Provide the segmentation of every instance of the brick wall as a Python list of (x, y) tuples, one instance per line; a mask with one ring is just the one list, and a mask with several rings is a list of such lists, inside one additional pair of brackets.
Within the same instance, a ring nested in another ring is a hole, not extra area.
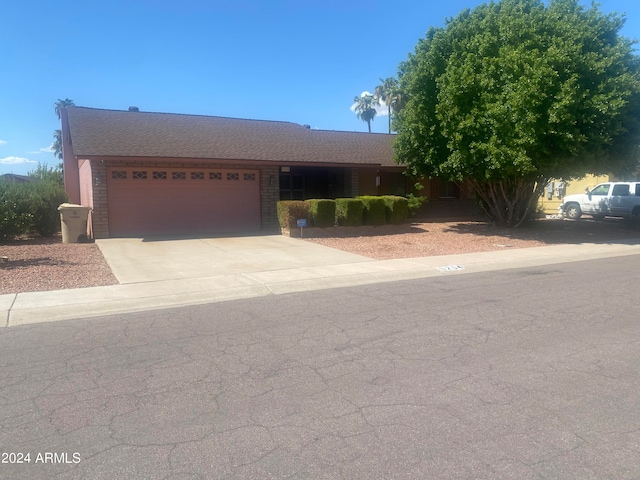
[(279, 200), (279, 166), (260, 167), (260, 179), (261, 183), (260, 187), (261, 205), (261, 222), (263, 230), (277, 230), (279, 227), (277, 216), (277, 203)]
[(349, 197), (355, 197), (360, 194), (359, 189), (359, 173), (358, 169), (354, 168), (347, 168), (346, 171), (346, 190)]
[(108, 238), (109, 234), (109, 229), (107, 203), (107, 186), (106, 182), (107, 178), (106, 164), (95, 160), (91, 160), (91, 167), (93, 186), (93, 209), (91, 212), (91, 218), (90, 225), (92, 238)]

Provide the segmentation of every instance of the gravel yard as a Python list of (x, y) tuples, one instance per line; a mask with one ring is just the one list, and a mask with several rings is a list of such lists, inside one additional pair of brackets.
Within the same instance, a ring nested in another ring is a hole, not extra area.
[(549, 245), (591, 243), (640, 238), (640, 232), (619, 219), (608, 219), (598, 222), (586, 218), (578, 221), (555, 219), (537, 220), (513, 229), (499, 228), (482, 221), (453, 221), (418, 223), (400, 226), (393, 226), (342, 228), (337, 235), (325, 238), (307, 238), (312, 242), (377, 259), (408, 258), (501, 250), (506, 249), (535, 247)]
[(119, 284), (96, 244), (63, 244), (59, 235), (49, 238), (31, 238), (14, 240), (0, 244), (0, 256), (8, 259), (0, 262), (0, 294), (55, 290)]
[[(558, 244), (575, 244), (613, 241), (640, 238), (640, 232), (615, 219), (596, 222), (586, 218), (579, 221), (557, 220), (538, 220), (514, 230), (497, 228), (481, 221), (456, 221), (418, 222), (399, 226), (361, 227), (332, 229), (325, 238), (305, 238), (305, 240), (376, 259), (405, 258), (521, 248)], [(8, 257), (0, 262), (0, 294), (40, 291), (110, 285), (118, 283), (96, 244), (62, 244), (60, 236), (50, 238), (33, 238), (14, 240), (0, 244), (0, 257)]]

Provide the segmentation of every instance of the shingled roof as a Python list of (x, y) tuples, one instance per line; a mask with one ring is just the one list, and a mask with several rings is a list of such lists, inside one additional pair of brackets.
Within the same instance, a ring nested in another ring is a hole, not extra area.
[(288, 122), (254, 120), (207, 116), (108, 110), (79, 107), (68, 107), (67, 112), (70, 131), (74, 152), (77, 157), (147, 157), (270, 161), (282, 163), (287, 162), (350, 164), (394, 166), (392, 144), (395, 135), (319, 130), (313, 130), (301, 125)]

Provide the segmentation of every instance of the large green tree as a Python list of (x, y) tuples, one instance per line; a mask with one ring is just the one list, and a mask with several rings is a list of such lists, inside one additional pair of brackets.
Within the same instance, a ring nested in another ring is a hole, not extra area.
[(356, 96), (354, 99), (354, 110), (358, 118), (366, 122), (368, 126), (369, 133), (371, 133), (371, 121), (376, 117), (376, 107), (379, 103), (375, 96), (368, 93), (364, 93), (360, 96)]
[(571, 179), (589, 173), (621, 172), (633, 163), (639, 136), (640, 100), (640, 61), (633, 51), (633, 42), (619, 34), (625, 18), (617, 14), (603, 14), (595, 3), (587, 9), (576, 0), (550, 0), (547, 6), (543, 0), (502, 0), (466, 10), (440, 28), (431, 28), (400, 68), (400, 87), (408, 96), (407, 104), (397, 116), (394, 126), (398, 134), (395, 144), (396, 160), (407, 165), (412, 173), (460, 181), (469, 180), (484, 211), (497, 223), (509, 226), (520, 225), (535, 207), (539, 196), (551, 178)]

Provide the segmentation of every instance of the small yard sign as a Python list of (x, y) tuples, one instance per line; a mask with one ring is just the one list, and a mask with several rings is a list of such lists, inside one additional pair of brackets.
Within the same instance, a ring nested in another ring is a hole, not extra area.
[(300, 237), (303, 238), (303, 227), (306, 227), (307, 225), (307, 220), (305, 219), (297, 219), (297, 225), (300, 229)]

